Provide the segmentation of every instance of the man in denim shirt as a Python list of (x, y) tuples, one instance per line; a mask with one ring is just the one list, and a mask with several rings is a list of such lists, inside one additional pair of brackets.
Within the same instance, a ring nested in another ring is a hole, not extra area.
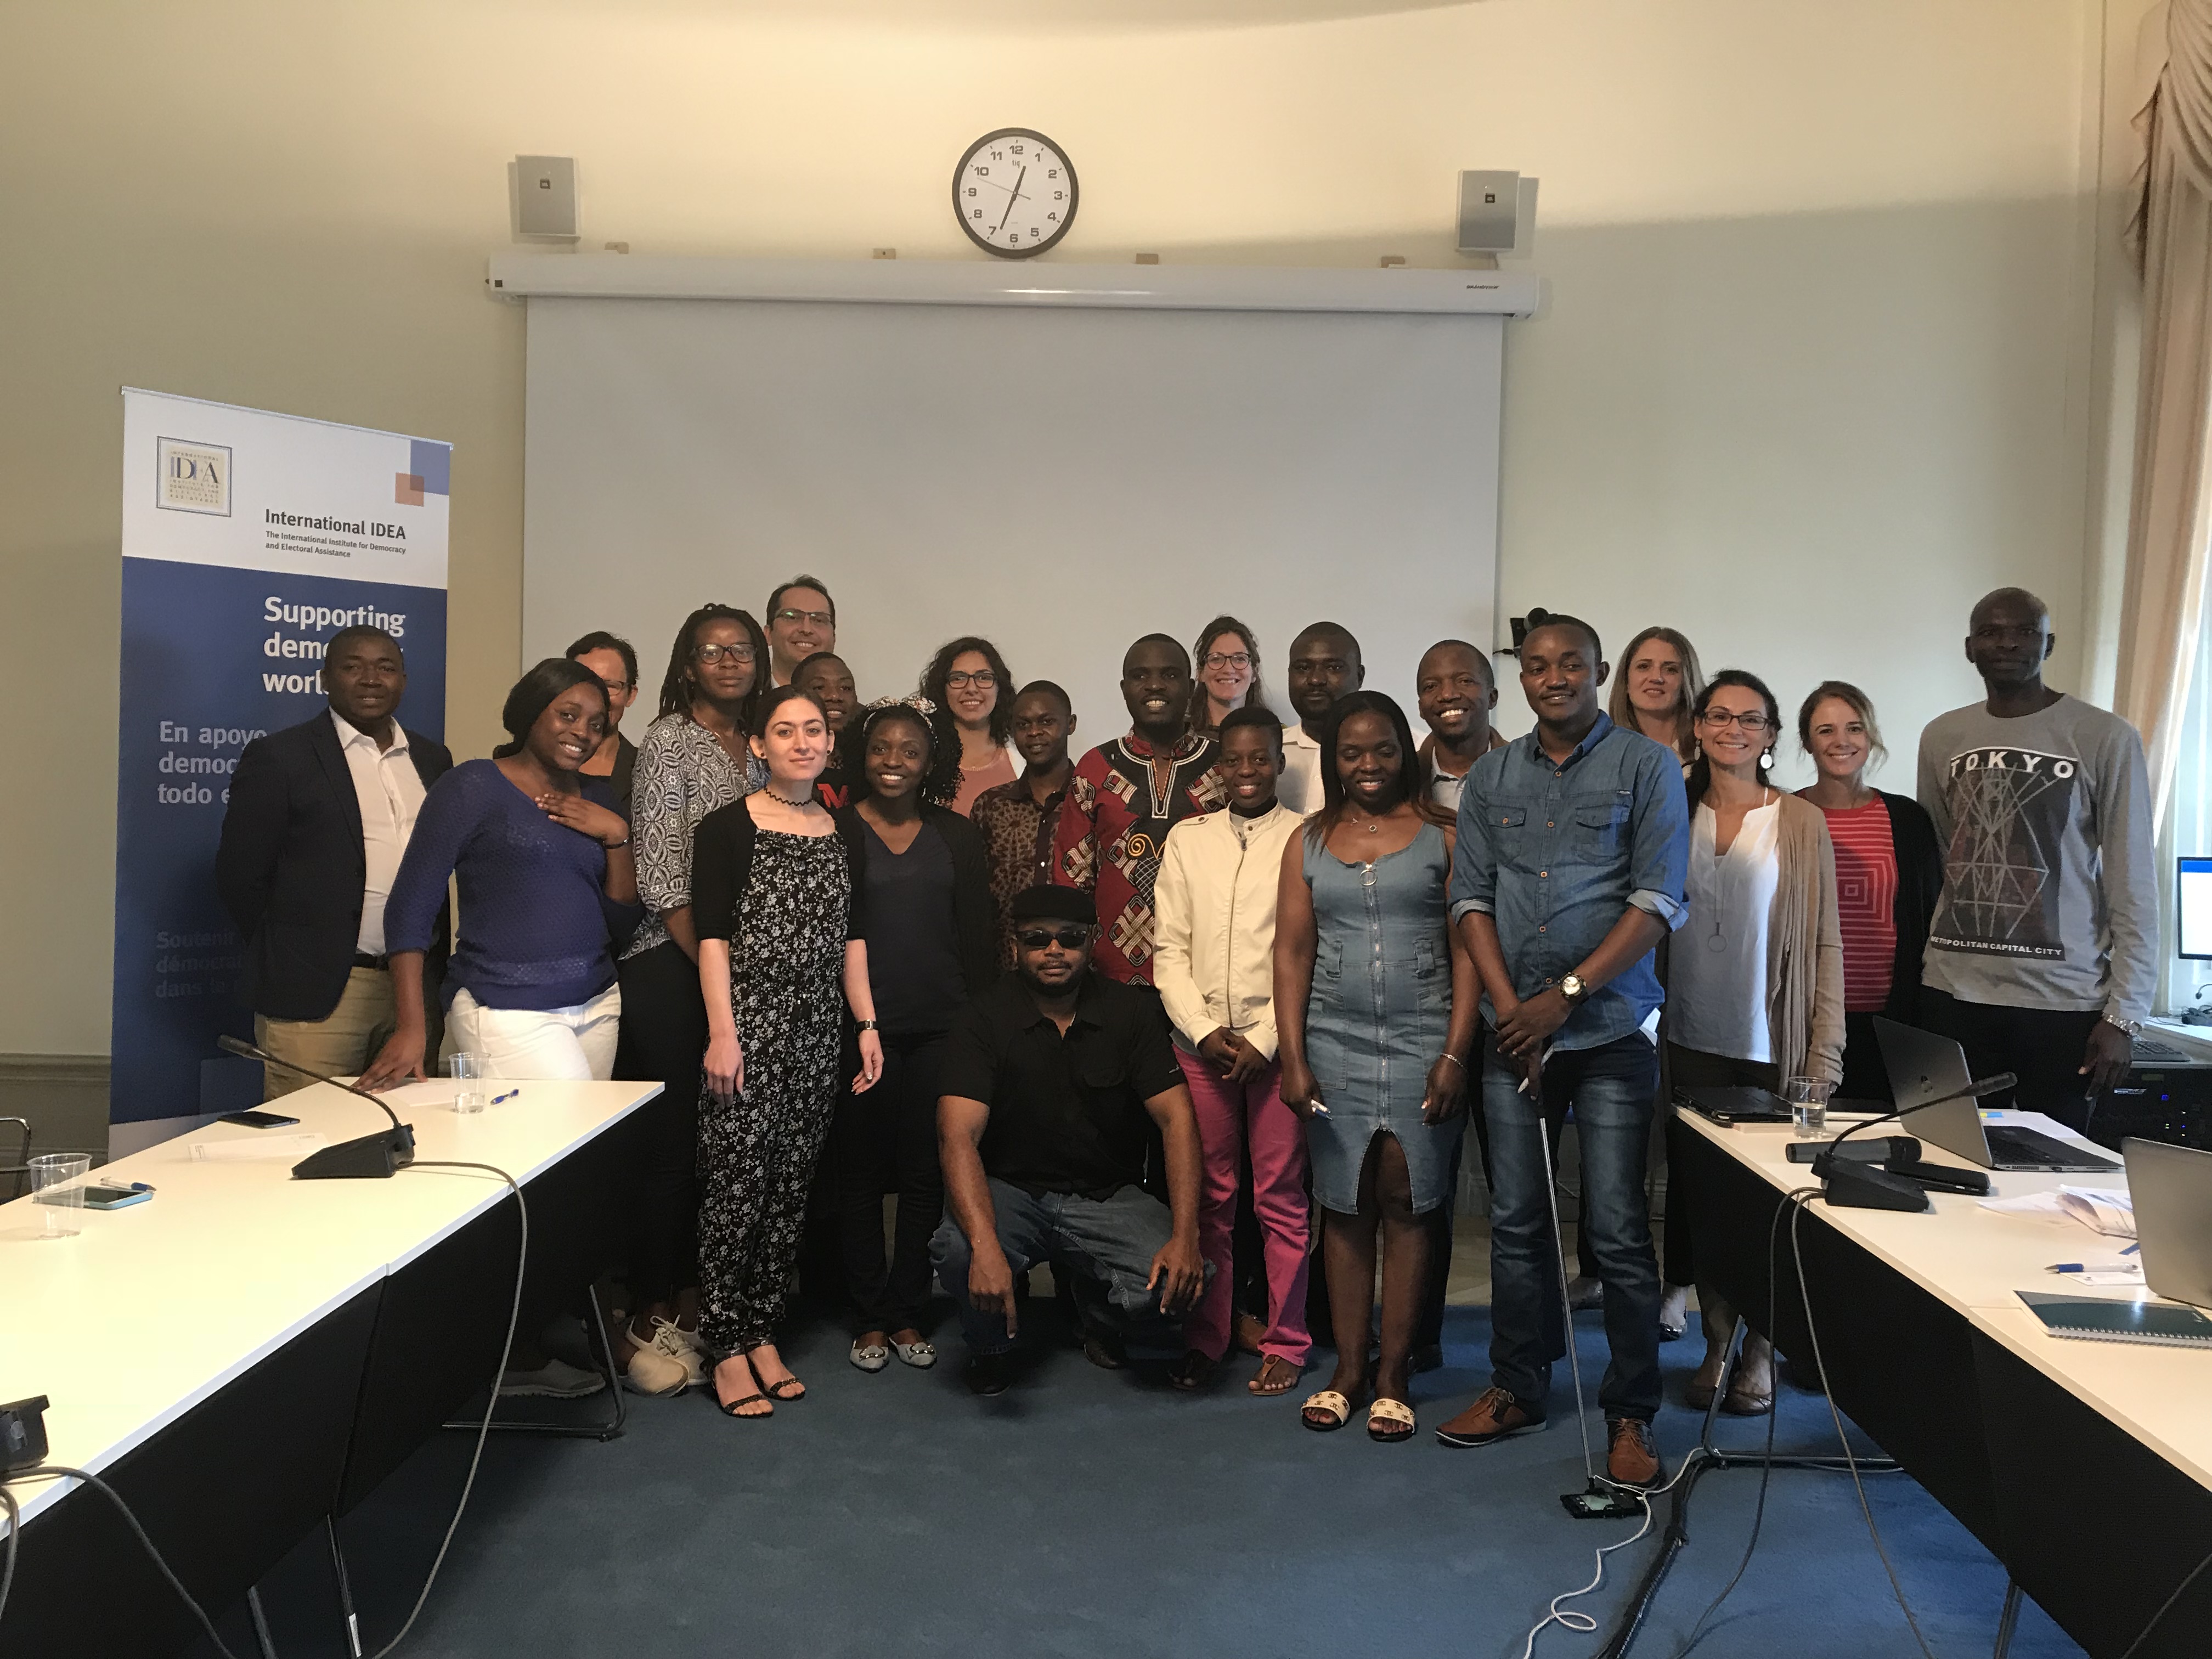
[(1657, 1323), (1661, 1291), (1644, 1185), (1657, 1079), (1656, 1024), (1662, 994), (1653, 968), (1653, 948), (1683, 920), (1689, 824), (1679, 761), (1671, 750), (1609, 720), (1598, 702), (1607, 671), (1595, 630), (1577, 618), (1547, 614), (1527, 633), (1519, 657), (1520, 683), (1537, 720), (1536, 731), (1477, 760), (1462, 790), (1449, 912), (1485, 985), (1485, 1012), (1497, 1034), (1482, 1078), (1492, 1165), (1493, 1386), (1437, 1433), (1447, 1446), (1485, 1445), (1544, 1423), (1553, 1360), (1566, 1352), (1546, 1160), (1570, 1107), (1579, 1127), (1583, 1182), (1580, 1253), (1601, 1280), (1611, 1360), (1599, 1394), (1608, 1424), (1608, 1478), (1625, 1485), (1650, 1485), (1659, 1468), (1649, 1426), (1661, 1401)]

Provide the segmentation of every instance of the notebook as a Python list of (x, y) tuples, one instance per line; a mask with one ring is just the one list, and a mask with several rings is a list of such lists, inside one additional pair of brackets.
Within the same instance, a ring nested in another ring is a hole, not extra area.
[(2054, 1336), (2100, 1340), (2212, 1348), (2212, 1320), (2193, 1307), (2151, 1302), (2079, 1297), (2022, 1291), (2015, 1292)]

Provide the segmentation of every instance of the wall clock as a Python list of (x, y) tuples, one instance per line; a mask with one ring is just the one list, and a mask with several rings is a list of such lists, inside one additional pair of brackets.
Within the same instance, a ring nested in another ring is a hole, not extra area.
[(955, 212), (963, 231), (980, 248), (1001, 258), (1027, 258), (1053, 247), (1066, 234), (1074, 217), (1079, 198), (1076, 174), (1060, 147), (1041, 134), (1028, 129), (1006, 128), (988, 134), (969, 146), (956, 168), (951, 191)]

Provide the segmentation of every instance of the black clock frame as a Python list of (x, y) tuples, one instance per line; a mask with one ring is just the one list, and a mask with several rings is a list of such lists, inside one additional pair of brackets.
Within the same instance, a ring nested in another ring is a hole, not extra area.
[[(1049, 137), (1030, 128), (1007, 127), (985, 134), (965, 149), (956, 165), (951, 194), (956, 218), (965, 235), (980, 248), (997, 258), (1012, 259), (1031, 258), (1054, 247), (1071, 228), (1079, 204), (1079, 185), (1074, 167), (1065, 149)], [(975, 232), (962, 206), (961, 191), (966, 167), (982, 148), (995, 142), (1013, 138), (1031, 139), (1052, 150), (1066, 173), (1069, 204), (1059, 226), (1051, 234), (1024, 248), (1000, 247)]]

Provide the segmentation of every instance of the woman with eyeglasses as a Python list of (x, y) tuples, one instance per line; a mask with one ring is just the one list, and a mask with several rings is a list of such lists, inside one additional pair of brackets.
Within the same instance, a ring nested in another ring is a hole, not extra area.
[(1608, 714), (1614, 722), (1674, 750), (1686, 767), (1698, 757), (1692, 712), (1694, 702), (1705, 686), (1695, 648), (1682, 633), (1672, 628), (1654, 626), (1634, 635), (1621, 655), (1610, 694)]
[(713, 1385), (726, 1415), (756, 1419), (806, 1394), (775, 1346), (812, 1184), (838, 1094), (843, 1018), (848, 1007), (858, 1030), (858, 1068), (848, 1086), (858, 1094), (875, 1085), (884, 1068), (863, 927), (865, 878), (859, 824), (839, 825), (814, 797), (830, 744), (824, 712), (806, 693), (787, 685), (764, 697), (748, 747), (767, 775), (757, 789), (708, 816), (697, 828), (694, 880), (699, 982), (709, 1026), (699, 1104), (701, 1334), (714, 1362)]
[[(1779, 1094), (1786, 1079), (1803, 1077), (1832, 1087), (1843, 1074), (1844, 976), (1834, 853), (1826, 819), (1818, 808), (1768, 782), (1780, 726), (1778, 705), (1762, 680), (1741, 670), (1717, 673), (1694, 702), (1692, 715), (1699, 753), (1686, 786), (1693, 813), (1686, 890), (1688, 917), (1674, 938), (1664, 1024), (1672, 1085), (1678, 1087), (1753, 1086)], [(1697, 1283), (1708, 1352), (1688, 1391), (1692, 1407), (1705, 1409), (1718, 1385), (1736, 1313), (1711, 1286), (1695, 1279), (1686, 1210), (1692, 1200), (1678, 1175), (1668, 1186), (1665, 1275), (1672, 1284)], [(1772, 1348), (1765, 1335), (1749, 1334), (1721, 1408), (1734, 1415), (1759, 1415), (1773, 1408)]]
[[(1451, 1199), (1449, 1170), (1461, 1135), (1479, 1030), (1475, 970), (1447, 915), (1446, 892), (1456, 834), (1451, 818), (1433, 802), (1403, 708), (1383, 694), (1356, 690), (1333, 705), (1322, 736), (1323, 805), (1284, 848), (1278, 892), (1273, 998), (1281, 1062), (1281, 1098), (1305, 1119), (1314, 1198), (1325, 1212), (1323, 1255), (1337, 1358), (1328, 1385), (1303, 1402), (1304, 1425), (1322, 1432), (1342, 1428), (1373, 1385), (1366, 1431), (1376, 1441), (1402, 1442), (1417, 1430), (1408, 1389), (1411, 1352), (1422, 1309), (1431, 1233), (1426, 1217)], [(1382, 1257), (1380, 1359), (1370, 1377), (1367, 1364), (1379, 1236)]]
[(964, 635), (944, 644), (933, 656), (922, 678), (920, 692), (936, 709), (945, 711), (958, 739), (958, 786), (948, 805), (964, 818), (983, 791), (1012, 783), (1018, 775), (1011, 744), (1011, 709), (1015, 687), (1003, 657), (988, 639)]
[[(922, 1330), (931, 1275), (930, 1242), (942, 1217), (944, 1194), (937, 1147), (938, 1079), (953, 1019), (969, 998), (998, 977), (996, 917), (988, 858), (981, 832), (957, 813), (921, 799), (939, 736), (931, 719), (907, 703), (893, 702), (871, 708), (856, 728), (862, 791), (836, 822), (859, 842), (864, 939), (883, 1054), (882, 1081), (872, 1089), (849, 1092), (837, 1103), (833, 1130), (835, 1204), (856, 1326), (849, 1361), (863, 1372), (881, 1372), (893, 1354), (909, 1367), (927, 1368), (937, 1356)], [(898, 1199), (889, 1263), (886, 1260), (883, 1200), (888, 1193)]]
[(1254, 634), (1236, 617), (1224, 614), (1210, 622), (1197, 637), (1193, 653), (1198, 684), (1188, 715), (1189, 729), (1204, 736), (1216, 736), (1224, 718), (1235, 708), (1265, 706), (1260, 678), (1260, 655)]
[(632, 1317), (617, 1338), (617, 1358), (634, 1391), (661, 1395), (705, 1384), (705, 1348), (697, 1337), (696, 1108), (708, 1024), (699, 984), (692, 912), (692, 852), (696, 827), (708, 814), (757, 789), (763, 773), (747, 746), (765, 688), (769, 647), (757, 621), (743, 610), (710, 603), (687, 617), (674, 641), (659, 694), (659, 714), (640, 743), (631, 799), (640, 898), (647, 915), (618, 965), (623, 993), (623, 1074), (664, 1083), (666, 1098), (653, 1108), (652, 1139), (640, 1152), (639, 1205), (629, 1245), (629, 1291)]
[(1863, 781), (1870, 763), (1886, 757), (1871, 700), (1854, 684), (1831, 680), (1815, 688), (1801, 706), (1797, 726), (1801, 744), (1815, 765), (1819, 781), (1798, 794), (1823, 811), (1836, 852), (1844, 958), (1845, 1042), (1839, 1094), (1855, 1099), (1889, 1102), (1893, 1095), (1872, 1024), (1876, 1014), (1907, 1024), (1918, 1024), (1922, 967), (1929, 930), (1942, 884), (1944, 860), (1931, 817), (1912, 798), (1875, 790)]

